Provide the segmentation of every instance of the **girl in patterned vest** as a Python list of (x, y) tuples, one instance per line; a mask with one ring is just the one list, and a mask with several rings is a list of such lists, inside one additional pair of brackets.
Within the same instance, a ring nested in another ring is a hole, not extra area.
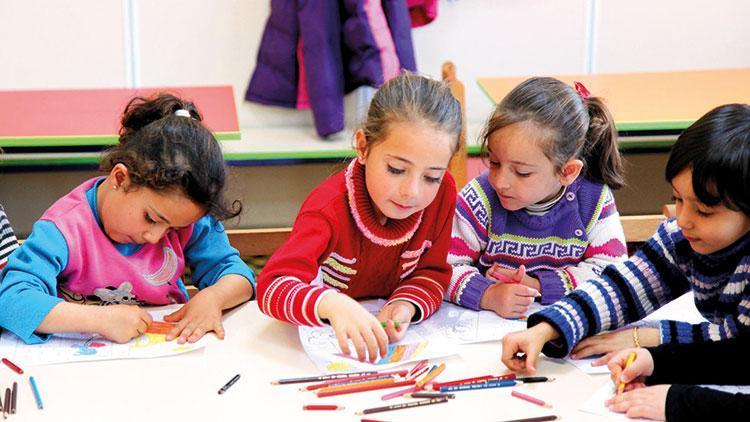
[[(118, 145), (106, 152), (100, 167), (108, 176), (90, 179), (54, 203), (34, 226), (30, 238), (9, 258), (0, 287), (0, 326), (14, 333), (27, 343), (45, 342), (51, 333), (78, 331), (97, 333), (115, 342), (125, 342), (143, 333), (152, 321), (150, 316), (140, 305), (187, 304), (164, 319), (177, 323), (166, 339), (194, 342), (211, 330), (223, 339), (222, 311), (250, 299), (254, 291), (252, 273), (229, 244), (220, 220), (238, 215), (241, 205), (226, 205), (223, 195), (226, 174), (219, 143), (201, 122), (201, 116), (193, 105), (169, 94), (162, 94), (148, 99), (135, 98), (125, 107)], [(190, 267), (193, 280), (201, 291), (190, 301), (182, 277), (186, 266)]]
[[(573, 358), (604, 354), (630, 347), (650, 347), (665, 344), (699, 343), (750, 336), (750, 193), (750, 105), (730, 104), (718, 107), (703, 116), (682, 133), (672, 148), (666, 167), (666, 180), (671, 184), (676, 206), (676, 219), (666, 220), (644, 246), (626, 261), (606, 267), (600, 276), (587, 281), (560, 301), (529, 317), (527, 330), (507, 335), (503, 340), (503, 362), (513, 370), (535, 370), (535, 362), (541, 350), (549, 357), (562, 357), (572, 352)], [(696, 307), (706, 320), (698, 324), (667, 320), (660, 321), (657, 328), (634, 327), (626, 330), (615, 330), (643, 318), (692, 289)], [(606, 355), (596, 360), (593, 365), (605, 365), (610, 356)], [(612, 332), (595, 336), (604, 331)]]
[(452, 278), (445, 299), (474, 310), (489, 309), (506, 318), (520, 318), (537, 297), (543, 304), (550, 304), (576, 288), (577, 284), (597, 275), (607, 265), (627, 258), (624, 235), (611, 190), (623, 186), (623, 165), (618, 151), (614, 121), (601, 99), (591, 96), (582, 84), (576, 83), (576, 89), (552, 78), (531, 78), (518, 85), (500, 102), (488, 122), (482, 136), (482, 149), (490, 168), (466, 185), (457, 198), (449, 260), (453, 267)]
[[(305, 200), (295, 222), (290, 238), (271, 258), (258, 279), (258, 297), (260, 310), (272, 317), (298, 325), (318, 326), (328, 323), (333, 327), (342, 351), (349, 355), (351, 341), (360, 360), (373, 360), (386, 355), (388, 342), (402, 338), (409, 325), (426, 319), (439, 308), (451, 273), (446, 260), (455, 201), (455, 185), (446, 167), (457, 148), (461, 125), (461, 108), (445, 84), (408, 73), (389, 81), (376, 92), (371, 102), (365, 122), (355, 134), (357, 157), (341, 172), (324, 181)], [(388, 301), (375, 317), (354, 299), (383, 296)]]

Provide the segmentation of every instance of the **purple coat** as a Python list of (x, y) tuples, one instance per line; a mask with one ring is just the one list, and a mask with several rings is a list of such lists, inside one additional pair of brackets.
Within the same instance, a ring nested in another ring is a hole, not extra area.
[[(271, 105), (293, 108), (297, 107), (299, 69), (297, 58), (298, 41), (302, 39), (302, 56), (305, 73), (305, 82), (317, 132), (322, 137), (344, 130), (343, 95), (363, 85), (378, 87), (384, 82), (383, 69), (378, 46), (375, 41), (364, 8), (365, 0), (271, 0), (271, 12), (265, 28), (258, 54), (257, 63), (245, 96), (246, 100)], [(382, 5), (402, 69), (414, 71), (416, 67), (411, 36), (411, 26), (406, 0), (382, 0)]]

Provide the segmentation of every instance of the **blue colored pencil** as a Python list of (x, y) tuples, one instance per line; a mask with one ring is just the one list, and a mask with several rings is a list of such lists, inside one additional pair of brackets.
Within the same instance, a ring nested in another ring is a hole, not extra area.
[(460, 385), (441, 387), (440, 390), (441, 393), (448, 392), (464, 391), (481, 389), (494, 388), (509, 387), (514, 386), (518, 383), (516, 381), (511, 379), (505, 380), (500, 380), (483, 383), (471, 384)]
[(43, 405), (41, 397), (37, 385), (33, 376), (30, 376), (29, 379), (37, 404), (37, 405), (39, 409), (43, 409)]

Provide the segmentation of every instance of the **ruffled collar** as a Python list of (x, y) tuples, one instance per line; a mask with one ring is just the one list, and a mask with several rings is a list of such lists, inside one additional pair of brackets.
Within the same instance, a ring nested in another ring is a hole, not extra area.
[(395, 246), (409, 241), (420, 225), (424, 210), (419, 211), (404, 219), (398, 220), (388, 219), (384, 225), (379, 224), (377, 211), (369, 196), (366, 186), (365, 177), (365, 166), (359, 163), (357, 159), (353, 159), (345, 171), (345, 180), (350, 211), (358, 228), (364, 236), (374, 243), (383, 246)]

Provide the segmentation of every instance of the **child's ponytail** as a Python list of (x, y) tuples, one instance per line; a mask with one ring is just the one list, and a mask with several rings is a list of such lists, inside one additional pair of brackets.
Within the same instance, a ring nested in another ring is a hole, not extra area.
[(589, 124), (582, 153), (585, 163), (584, 172), (589, 179), (601, 182), (613, 189), (618, 189), (624, 187), (624, 164), (618, 149), (617, 132), (613, 117), (601, 99), (597, 97), (589, 97), (584, 100), (584, 104), (588, 110)]
[(122, 116), (119, 142), (123, 144), (127, 143), (137, 131), (151, 123), (159, 120), (167, 116), (172, 116), (179, 117), (174, 114), (180, 110), (186, 110), (192, 118), (198, 121), (202, 121), (202, 116), (197, 110), (192, 102), (185, 101), (169, 93), (161, 93), (151, 98), (135, 97), (128, 102)]

